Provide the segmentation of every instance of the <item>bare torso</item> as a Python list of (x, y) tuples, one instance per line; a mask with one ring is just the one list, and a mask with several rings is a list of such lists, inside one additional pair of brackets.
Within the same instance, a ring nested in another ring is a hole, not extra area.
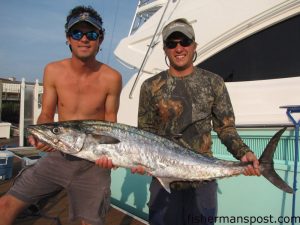
[(46, 93), (44, 94), (47, 102), (47, 97), (51, 98), (56, 95), (56, 100), (55, 104), (57, 107), (59, 119), (60, 121), (69, 120), (91, 119), (104, 120), (106, 119), (107, 107), (111, 107), (111, 110), (117, 112), (119, 101), (118, 97), (120, 90), (114, 90), (120, 88), (120, 76), (116, 71), (106, 65), (99, 62), (87, 69), (82, 70), (71, 66), (71, 60), (68, 59), (52, 63), (47, 66), (45, 74), (46, 74), (45, 79), (47, 86), (45, 86)]
[[(106, 93), (108, 92), (107, 88), (105, 84), (105, 77), (101, 75), (98, 71), (94, 72), (85, 76), (77, 76), (76, 74), (72, 74), (71, 71), (66, 70), (66, 72), (59, 74), (56, 80), (56, 90), (59, 97), (58, 100), (58, 111), (60, 120), (81, 119), (104, 119)], [(101, 71), (100, 67), (99, 71)]]

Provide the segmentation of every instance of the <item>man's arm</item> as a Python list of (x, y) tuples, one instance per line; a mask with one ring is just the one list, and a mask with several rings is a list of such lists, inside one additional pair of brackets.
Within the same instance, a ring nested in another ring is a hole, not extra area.
[(238, 134), (235, 125), (235, 119), (233, 110), (229, 95), (224, 82), (220, 79), (215, 81), (214, 85), (215, 95), (215, 102), (213, 108), (213, 122), (214, 130), (217, 132), (218, 136), (222, 142), (233, 155), (235, 157), (240, 160), (244, 162), (252, 162), (252, 165), (248, 166), (243, 175), (260, 175), (259, 166), (259, 162), (254, 153), (250, 149), (242, 140)]
[(53, 122), (57, 104), (58, 99), (57, 92), (55, 86), (55, 76), (56, 75), (52, 74), (51, 64), (47, 65), (44, 72), (43, 87), (42, 108), (41, 114), (40, 115), (37, 121), (38, 124), (42, 123)]
[(255, 175), (260, 176), (259, 164), (259, 160), (258, 162), (257, 158), (253, 152), (247, 152), (241, 159), (242, 162), (252, 162), (252, 165), (248, 165), (244, 172), (244, 175), (249, 176)]
[[(157, 128), (155, 125), (156, 121), (155, 117), (156, 113), (155, 108), (155, 103), (151, 102), (152, 96), (150, 91), (149, 90), (149, 83), (145, 82), (141, 85), (139, 102), (138, 113), (138, 128), (148, 131), (148, 132), (157, 133)], [(132, 174), (133, 173), (138, 173), (142, 175), (146, 174), (145, 168), (142, 166), (138, 166), (136, 167), (131, 169)], [(150, 175), (152, 174), (147, 174)]]
[[(116, 85), (113, 85), (113, 86), (110, 93), (107, 97), (105, 105), (105, 120), (107, 121), (116, 122), (117, 120), (117, 114), (119, 106), (119, 99), (122, 86), (122, 82), (121, 78), (116, 77), (115, 82)], [(104, 156), (102, 157), (101, 157), (97, 160), (95, 162), (97, 165), (103, 168), (111, 169), (112, 168), (117, 168), (113, 165), (112, 160), (111, 160)], [(145, 172), (144, 168), (140, 166), (138, 166), (130, 170), (134, 173), (138, 172), (136, 173), (144, 174)]]
[(105, 105), (105, 121), (116, 122), (117, 122), (117, 115), (119, 107), (120, 97), (120, 95), (122, 87), (122, 78), (120, 74), (114, 71), (113, 76), (111, 76), (108, 82), (110, 82), (111, 86), (110, 85), (109, 91), (106, 98)]
[[(39, 116), (37, 122), (38, 124), (52, 122), (54, 121), (54, 115), (56, 110), (57, 102), (57, 94), (55, 86), (54, 78), (55, 78), (54, 74), (52, 74), (52, 65), (50, 64), (45, 67), (44, 73), (43, 84), (42, 108), (41, 114)], [(38, 149), (44, 151), (54, 151), (54, 149), (46, 145), (41, 142), (38, 142), (33, 136), (29, 136), (31, 137), (28, 137), (29, 143), (34, 146)]]
[[(121, 76), (118, 72), (114, 71), (113, 72), (107, 82), (110, 86), (106, 99), (105, 104), (105, 121), (116, 122), (117, 122), (117, 114), (119, 107), (121, 88), (122, 90), (122, 80)], [(110, 169), (114, 167), (112, 160), (108, 159), (107, 157), (103, 156), (96, 160), (95, 162), (99, 167)]]
[(158, 130), (157, 125), (159, 122), (157, 118), (157, 107), (155, 102), (153, 102), (153, 98), (151, 90), (151, 83), (146, 81), (142, 84), (140, 91), (139, 103), (138, 112), (138, 128), (156, 134), (158, 134)]

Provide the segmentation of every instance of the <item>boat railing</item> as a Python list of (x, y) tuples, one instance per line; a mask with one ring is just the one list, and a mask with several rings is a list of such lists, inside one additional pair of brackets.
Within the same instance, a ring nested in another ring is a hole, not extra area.
[(167, 9), (170, 2), (170, 0), (168, 0), (161, 17), (157, 25), (154, 33), (149, 46), (148, 47), (147, 51), (141, 65), (135, 80), (129, 95), (129, 99), (130, 97), (132, 100), (133, 94), (133, 92), (135, 88), (140, 77), (142, 71), (146, 63), (149, 56), (150, 49), (153, 47), (154, 39), (155, 39), (161, 24), (162, 20), (163, 19)]

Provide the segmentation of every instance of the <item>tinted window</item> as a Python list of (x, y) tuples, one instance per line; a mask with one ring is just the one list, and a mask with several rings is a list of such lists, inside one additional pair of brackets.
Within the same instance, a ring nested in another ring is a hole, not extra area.
[(216, 73), (223, 77), (226, 82), (271, 79), (300, 76), (300, 14), (294, 17), (277, 24), (251, 36), (231, 46), (199, 64), (200, 67)]

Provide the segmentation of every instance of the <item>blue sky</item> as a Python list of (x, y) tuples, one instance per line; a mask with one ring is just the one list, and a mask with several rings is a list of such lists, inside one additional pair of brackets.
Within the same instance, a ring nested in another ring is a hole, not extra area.
[(106, 30), (105, 38), (101, 47), (102, 51), (97, 55), (97, 59), (113, 67), (121, 72), (123, 76), (123, 81), (127, 81), (130, 76), (134, 72), (127, 69), (116, 60), (113, 52), (120, 40), (127, 36), (134, 16), (138, 0), (72, 0), (9, 0), (0, 2), (0, 25), (1, 29), (0, 40), (0, 78), (13, 77), (20, 81), (23, 77), (28, 81), (35, 81), (37, 78), (41, 83), (43, 74), (44, 67), (47, 63), (65, 58), (70, 57), (70, 52), (65, 42), (64, 26), (67, 15), (72, 8), (78, 5), (90, 5), (99, 12), (103, 19), (103, 25)]

